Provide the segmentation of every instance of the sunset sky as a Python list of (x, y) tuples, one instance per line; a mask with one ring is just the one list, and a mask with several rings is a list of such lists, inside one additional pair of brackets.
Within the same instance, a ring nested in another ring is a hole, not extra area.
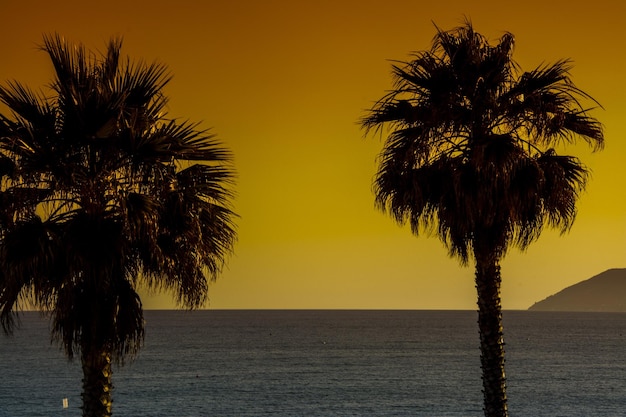
[[(374, 208), (371, 184), (382, 143), (378, 137), (364, 137), (357, 120), (391, 87), (390, 60), (406, 60), (411, 52), (429, 48), (437, 26), (448, 30), (470, 18), (476, 30), (494, 41), (507, 31), (516, 37), (515, 60), (526, 70), (567, 57), (574, 60), (572, 75), (576, 85), (593, 96), (605, 107), (592, 112), (605, 126), (606, 150), (594, 153), (583, 145), (566, 148), (593, 169), (593, 177), (580, 201), (577, 221), (567, 236), (549, 230), (523, 254), (513, 248), (503, 263), (503, 307), (521, 310), (563, 288), (611, 268), (626, 267), (626, 5), (617, 0), (504, 2), (491, 0), (471, 1), (364, 0), (164, 1), (109, 0), (105, 2), (29, 0), (0, 0), (0, 82), (17, 79), (35, 88), (45, 87), (53, 72), (45, 54), (37, 49), (44, 33), (56, 33), (101, 52), (110, 36), (124, 36), (123, 53), (134, 59), (166, 63), (174, 77), (165, 91), (170, 98), (169, 116), (196, 121), (209, 128), (233, 151), (237, 177), (235, 210), (240, 216), (236, 249), (220, 279), (211, 286), (209, 308), (475, 309), (473, 267), (460, 267), (436, 238), (424, 236), (417, 238)], [(143, 299), (145, 308), (172, 308), (170, 295), (148, 295)]]

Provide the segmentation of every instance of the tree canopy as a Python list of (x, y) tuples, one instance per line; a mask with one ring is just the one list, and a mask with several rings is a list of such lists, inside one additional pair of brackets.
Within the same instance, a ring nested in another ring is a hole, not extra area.
[(54, 35), (45, 37), (42, 48), (53, 64), (55, 78), (47, 92), (34, 91), (15, 80), (0, 88), (0, 100), (11, 112), (0, 116), (0, 318), (6, 332), (14, 327), (14, 311), (25, 301), (50, 313), (53, 320), (53, 332), (62, 342), (70, 356), (88, 342), (109, 346), (118, 358), (137, 351), (142, 340), (144, 327), (141, 302), (137, 290), (140, 284), (149, 289), (171, 291), (181, 305), (192, 309), (206, 302), (209, 280), (216, 278), (233, 247), (235, 236), (234, 213), (231, 207), (234, 172), (231, 153), (208, 131), (198, 129), (198, 124), (168, 118), (164, 88), (170, 80), (167, 68), (159, 63), (134, 62), (120, 55), (122, 40), (112, 39), (103, 54), (97, 54)]

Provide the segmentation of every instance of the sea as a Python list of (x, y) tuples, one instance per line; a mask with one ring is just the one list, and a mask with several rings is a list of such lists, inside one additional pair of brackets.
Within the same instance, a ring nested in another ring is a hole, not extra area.
[[(135, 360), (114, 368), (113, 415), (131, 417), (384, 416), (479, 417), (483, 415), (478, 331), (475, 311), (285, 310), (206, 310), (198, 311), (146, 311), (145, 345)], [(626, 417), (626, 313), (584, 313), (504, 311), (509, 412), (511, 417)], [(48, 319), (35, 312), (21, 313), (21, 326), (11, 338), (0, 334), (0, 417), (80, 417), (81, 374), (79, 360), (68, 362), (58, 344), (51, 343)]]

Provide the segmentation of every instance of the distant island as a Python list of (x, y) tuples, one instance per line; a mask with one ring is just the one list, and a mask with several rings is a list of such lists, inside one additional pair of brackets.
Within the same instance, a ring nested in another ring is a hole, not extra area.
[(619, 269), (610, 269), (591, 278), (566, 288), (559, 292), (543, 300), (536, 303), (528, 309), (532, 311), (569, 311), (592, 312), (626, 312), (626, 268)]

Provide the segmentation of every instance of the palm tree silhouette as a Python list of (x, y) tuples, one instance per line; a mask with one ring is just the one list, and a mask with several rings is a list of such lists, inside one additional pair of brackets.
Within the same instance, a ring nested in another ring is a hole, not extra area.
[(83, 416), (111, 416), (111, 361), (121, 362), (137, 353), (144, 339), (143, 305), (137, 292), (138, 285), (172, 292), (181, 306), (197, 308), (206, 300), (209, 280), (217, 278), (236, 236), (231, 207), (233, 172), (230, 153), (208, 132), (197, 130), (197, 125), (165, 118), (166, 99), (162, 90), (169, 80), (166, 67), (160, 64), (134, 63), (120, 58), (121, 39), (110, 40), (104, 54), (91, 53), (82, 45), (72, 45), (57, 35), (44, 37), (42, 49), (50, 56), (55, 73), (50, 96), (36, 93), (16, 81), (0, 88), (0, 99), (12, 113), (0, 116), (0, 317), (5, 333), (13, 332), (15, 312), (24, 301), (50, 312), (53, 333), (70, 358), (79, 352), (83, 371)]
[(476, 32), (469, 21), (462, 26), (449, 31), (437, 30), (431, 49), (413, 54), (411, 61), (393, 64), (393, 89), (375, 104), (361, 121), (366, 133), (389, 128), (374, 183), (377, 206), (401, 224), (409, 223), (415, 236), (424, 231), (439, 236), (451, 255), (466, 265), (471, 258), (475, 261), (475, 280), (478, 298), (478, 314), (485, 417), (508, 416), (507, 407), (503, 333), (500, 294), (500, 262), (509, 247), (516, 246), (523, 249), (538, 238), (544, 226), (556, 227), (563, 233), (570, 229), (576, 214), (576, 201), (588, 178), (588, 171), (576, 157), (558, 155), (554, 146), (575, 142), (579, 137), (597, 150), (603, 147), (602, 125), (581, 106), (581, 99), (592, 99), (572, 83), (569, 76), (570, 63), (566, 59), (523, 73), (512, 59), (514, 37), (507, 32), (493, 45), (483, 36)]

